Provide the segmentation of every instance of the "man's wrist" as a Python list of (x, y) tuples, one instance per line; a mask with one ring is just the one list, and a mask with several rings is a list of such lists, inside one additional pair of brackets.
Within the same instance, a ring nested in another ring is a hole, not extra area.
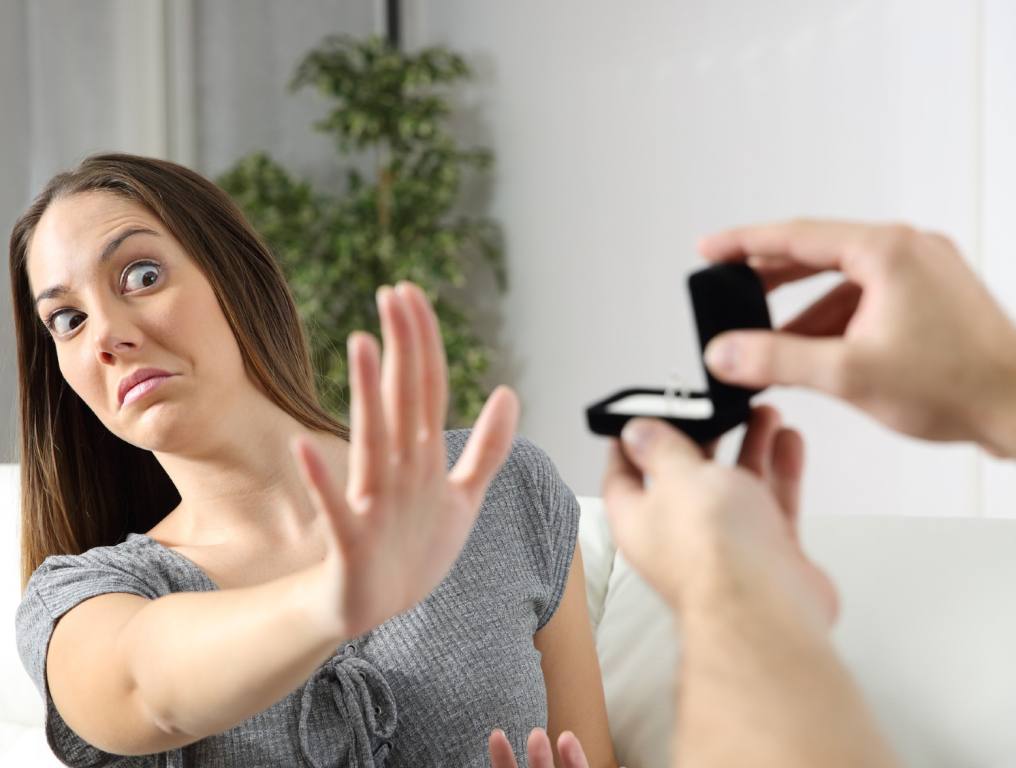
[(828, 634), (829, 617), (825, 615), (820, 598), (797, 564), (787, 562), (778, 557), (766, 557), (760, 560), (745, 553), (728, 552), (725, 556), (715, 557), (691, 579), (683, 584), (679, 595), (666, 597), (685, 628), (703, 628), (707, 631), (744, 626), (745, 622), (758, 623), (774, 622), (786, 626), (793, 626), (805, 634), (824, 637)]
[(999, 359), (987, 377), (986, 390), (982, 395), (983, 399), (976, 411), (974, 429), (979, 444), (987, 451), (996, 456), (1006, 458), (1016, 458), (1016, 330), (1011, 335), (1011, 343), (1004, 345), (1000, 350)]

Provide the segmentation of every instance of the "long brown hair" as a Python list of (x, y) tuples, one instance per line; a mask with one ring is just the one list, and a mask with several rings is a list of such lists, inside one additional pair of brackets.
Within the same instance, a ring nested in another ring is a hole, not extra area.
[(270, 251), (229, 197), (211, 182), (185, 167), (166, 161), (123, 154), (101, 154), (88, 157), (74, 170), (56, 175), (15, 224), (10, 241), (10, 268), (19, 372), (22, 588), (47, 555), (79, 554), (93, 547), (120, 543), (129, 532), (147, 532), (180, 502), (177, 490), (151, 452), (133, 446), (112, 434), (67, 384), (59, 370), (54, 342), (36, 315), (27, 273), (28, 246), (38, 223), (52, 201), (88, 191), (102, 191), (138, 203), (162, 221), (206, 275), (238, 343), (248, 373), (274, 403), (305, 426), (348, 439), (348, 430), (319, 404), (306, 338), (285, 279)]

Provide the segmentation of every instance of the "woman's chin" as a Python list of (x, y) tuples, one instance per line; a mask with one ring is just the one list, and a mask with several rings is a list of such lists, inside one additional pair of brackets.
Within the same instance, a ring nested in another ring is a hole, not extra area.
[(176, 403), (161, 401), (147, 406), (142, 413), (136, 415), (126, 424), (121, 424), (124, 429), (120, 437), (140, 449), (163, 453), (177, 453), (188, 452), (194, 448), (202, 432), (207, 431), (207, 424), (202, 424), (192, 412), (188, 413)]

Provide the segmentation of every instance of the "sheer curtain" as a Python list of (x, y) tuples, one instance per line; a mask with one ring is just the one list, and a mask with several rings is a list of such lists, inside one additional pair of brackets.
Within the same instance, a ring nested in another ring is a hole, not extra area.
[[(328, 34), (366, 35), (381, 28), (380, 4), (374, 0), (92, 0), (3, 0), (0, 5), (0, 221), (5, 241), (15, 218), (54, 173), (71, 166), (91, 152), (116, 150), (169, 158), (214, 176), (248, 151), (265, 150), (296, 173), (324, 182), (338, 174), (321, 160), (335, 155), (328, 141), (312, 132), (311, 123), (323, 114), (324, 104), (312, 93), (290, 94), (285, 87), (300, 56)], [(0, 291), (0, 404), (0, 461), (15, 461), (15, 423), (16, 373), (8, 289)]]

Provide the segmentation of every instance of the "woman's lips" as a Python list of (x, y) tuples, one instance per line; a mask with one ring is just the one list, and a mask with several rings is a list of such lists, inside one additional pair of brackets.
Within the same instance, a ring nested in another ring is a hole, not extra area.
[(159, 387), (165, 381), (171, 377), (171, 375), (162, 375), (148, 378), (129, 389), (125, 395), (121, 407), (125, 407), (131, 403), (146, 395)]

